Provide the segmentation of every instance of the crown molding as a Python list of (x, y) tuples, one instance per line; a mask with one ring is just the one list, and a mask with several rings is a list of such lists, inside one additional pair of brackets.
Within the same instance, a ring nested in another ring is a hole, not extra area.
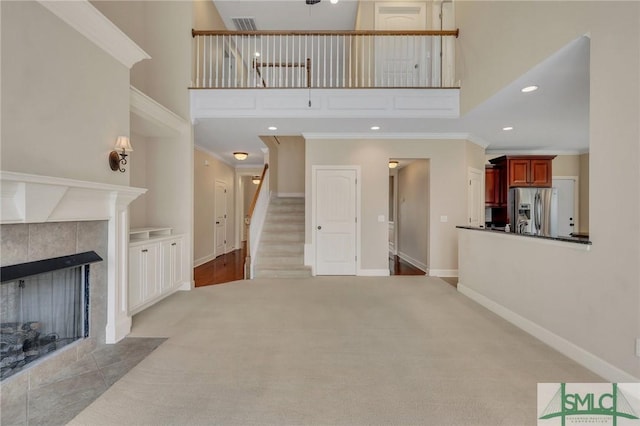
[(481, 138), (469, 133), (382, 133), (303, 133), (302, 136), (306, 139), (373, 139), (378, 140), (382, 139), (399, 140), (418, 140), (422, 139), (429, 140), (466, 140), (486, 149), (489, 144)]
[(485, 151), (487, 155), (515, 155), (513, 156), (522, 155), (578, 155), (587, 154), (590, 152), (587, 150), (523, 150), (513, 150), (515, 149), (508, 150), (494, 149), (496, 150), (489, 149)]
[(207, 154), (213, 157), (228, 166), (235, 169), (234, 165), (230, 164), (228, 161), (223, 158), (218, 154), (205, 148), (201, 146), (196, 144), (194, 147), (195, 149)]
[(130, 112), (136, 115), (156, 127), (166, 131), (167, 135), (186, 133), (189, 127), (189, 122), (154, 100), (139, 90), (130, 85)]
[(136, 63), (144, 59), (151, 59), (149, 55), (112, 22), (107, 18), (87, 0), (63, 1), (53, 1), (39, 0), (39, 3), (59, 18), (113, 57), (129, 69)]

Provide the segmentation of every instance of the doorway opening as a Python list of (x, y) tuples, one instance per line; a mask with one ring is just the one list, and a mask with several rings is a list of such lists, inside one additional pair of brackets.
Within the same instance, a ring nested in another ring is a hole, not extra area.
[(389, 269), (391, 275), (427, 275), (429, 260), (429, 222), (430, 214), (429, 209), (430, 159), (400, 159), (394, 158), (390, 160), (390, 165), (397, 161), (397, 167), (389, 169), (389, 211), (388, 215), (389, 237)]

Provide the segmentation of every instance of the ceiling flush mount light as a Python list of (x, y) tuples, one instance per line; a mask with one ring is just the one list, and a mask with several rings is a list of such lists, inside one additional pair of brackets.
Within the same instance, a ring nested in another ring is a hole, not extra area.
[(330, 0), (330, 3), (335, 5), (336, 4), (340, 1), (338, 0)]
[(271, 127), (268, 127), (268, 130), (274, 131), (277, 130), (277, 127), (273, 126), (269, 126)]
[(126, 171), (124, 167), (127, 163), (126, 159), (128, 155), (127, 152), (132, 152), (133, 150), (129, 138), (125, 136), (119, 136), (116, 141), (116, 143), (113, 151), (110, 152), (109, 157), (109, 163), (112, 171), (119, 171), (124, 173)]
[(369, 129), (374, 130), (380, 130), (380, 126), (373, 126)]
[(390, 169), (394, 169), (398, 167), (399, 162), (394, 160), (390, 160), (392, 161), (389, 161), (388, 166)]
[(538, 90), (539, 87), (535, 85), (530, 85), (532, 86), (528, 86), (521, 89), (521, 92), (525, 93), (529, 93)]
[(502, 130), (505, 131), (510, 131), (514, 129), (512, 126), (506, 126), (508, 127), (503, 127)]
[(253, 176), (252, 179), (252, 183), (256, 185), (258, 185), (259, 184), (261, 180), (260, 176)]
[(247, 159), (248, 157), (248, 153), (244, 152), (234, 152), (233, 155), (237, 160), (242, 161)]

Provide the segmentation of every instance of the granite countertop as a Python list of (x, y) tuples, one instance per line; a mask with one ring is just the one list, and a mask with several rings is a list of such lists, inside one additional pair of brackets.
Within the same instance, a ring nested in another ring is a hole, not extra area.
[(473, 230), (486, 232), (497, 233), (508, 235), (523, 237), (535, 238), (558, 241), (580, 244), (585, 245), (592, 245), (592, 242), (587, 239), (589, 238), (584, 238), (568, 236), (559, 236), (555, 237), (551, 236), (543, 236), (531, 234), (521, 234), (510, 232), (505, 232), (503, 228), (497, 228), (493, 229), (489, 228), (466, 226), (458, 226), (455, 228)]

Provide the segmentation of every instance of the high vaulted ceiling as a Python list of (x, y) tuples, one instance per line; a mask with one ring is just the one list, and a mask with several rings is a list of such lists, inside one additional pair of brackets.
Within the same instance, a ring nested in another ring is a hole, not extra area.
[[(265, 147), (259, 135), (301, 135), (307, 133), (370, 134), (374, 137), (395, 137), (399, 134), (468, 134), (474, 141), (486, 145), (489, 152), (556, 153), (575, 153), (589, 151), (589, 37), (580, 37), (505, 87), (479, 106), (457, 119), (339, 118), (324, 119), (290, 118), (269, 119), (265, 118), (219, 119), (214, 118), (198, 119), (195, 126), (195, 141), (197, 145), (220, 155), (234, 165), (233, 159), (224, 157), (236, 149), (250, 152), (249, 164), (260, 164), (262, 160), (261, 148)], [(308, 7), (303, 0), (271, 1), (215, 0), (216, 6), (230, 29), (232, 17), (254, 17), (259, 29), (353, 29), (357, 2), (344, 0), (335, 5), (326, 0)], [(521, 88), (533, 84), (539, 86), (539, 90), (526, 94), (521, 92)], [(265, 130), (270, 126), (276, 126), (279, 130), (272, 132)], [(377, 132), (369, 129), (374, 125), (381, 127)], [(511, 126), (514, 130), (504, 131), (505, 126)]]

